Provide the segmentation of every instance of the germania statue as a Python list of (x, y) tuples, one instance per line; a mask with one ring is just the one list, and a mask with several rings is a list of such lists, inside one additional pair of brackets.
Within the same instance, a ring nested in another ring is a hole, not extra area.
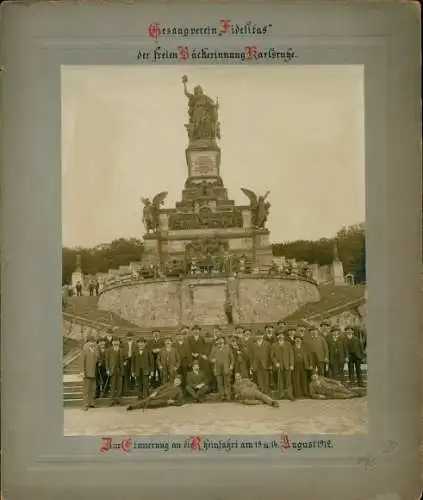
[(188, 92), (187, 86), (188, 78), (185, 74), (182, 79), (185, 95), (188, 99), (188, 107), (189, 123), (185, 125), (190, 141), (203, 140), (211, 140), (220, 139), (220, 125), (218, 119), (218, 111), (219, 107), (218, 98), (215, 103), (211, 98), (203, 93), (203, 88), (199, 85), (194, 87), (193, 93)]

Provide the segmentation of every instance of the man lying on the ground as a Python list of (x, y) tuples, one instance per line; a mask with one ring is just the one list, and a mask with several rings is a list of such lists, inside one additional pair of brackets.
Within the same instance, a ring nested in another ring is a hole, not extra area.
[(273, 399), (259, 390), (256, 384), (249, 379), (242, 378), (240, 373), (235, 373), (235, 381), (233, 386), (235, 399), (237, 402), (248, 405), (265, 404), (274, 407), (279, 407), (279, 402)]
[(180, 406), (184, 404), (183, 394), (180, 386), (182, 381), (178, 375), (172, 383), (165, 384), (157, 388), (152, 394), (136, 403), (127, 407), (128, 411), (136, 409), (157, 408), (171, 406)]
[(192, 397), (195, 402), (200, 402), (204, 401), (204, 396), (210, 392), (210, 387), (208, 386), (206, 378), (204, 373), (200, 370), (198, 361), (194, 361), (192, 365), (192, 371), (188, 372), (186, 380), (186, 392)]
[(314, 373), (311, 378), (309, 386), (310, 395), (312, 399), (347, 399), (365, 396), (366, 392), (365, 389), (359, 388), (352, 390), (347, 388), (340, 382), (336, 380), (327, 378)]

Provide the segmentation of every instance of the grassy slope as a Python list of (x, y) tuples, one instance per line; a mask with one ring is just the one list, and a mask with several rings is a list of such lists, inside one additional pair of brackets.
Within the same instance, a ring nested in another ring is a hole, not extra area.
[(364, 286), (348, 286), (342, 287), (330, 285), (324, 285), (320, 287), (321, 300), (318, 302), (306, 304), (286, 319), (288, 321), (294, 321), (316, 315), (325, 315), (325, 313), (335, 308), (341, 307), (351, 302), (355, 301), (364, 300), (365, 288)]

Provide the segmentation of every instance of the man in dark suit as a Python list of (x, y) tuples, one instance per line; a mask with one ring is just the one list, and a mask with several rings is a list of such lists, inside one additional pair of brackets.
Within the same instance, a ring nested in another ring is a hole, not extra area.
[(329, 355), (328, 346), (326, 341), (323, 337), (319, 335), (318, 329), (315, 327), (311, 327), (309, 331), (310, 333), (309, 337), (305, 342), (309, 350), (310, 356), (310, 360), (313, 370), (317, 372), (322, 376), (327, 372), (326, 367), (329, 362)]
[(297, 336), (295, 339), (295, 343), (293, 348), (294, 358), (293, 383), (294, 396), (297, 398), (309, 397), (308, 378), (308, 374), (311, 370), (310, 358), (309, 351), (303, 345), (303, 341), (301, 337)]
[(216, 342), (216, 344), (212, 349), (210, 355), (210, 360), (213, 365), (213, 373), (216, 378), (218, 391), (222, 400), (230, 401), (231, 397), (231, 375), (234, 365), (234, 359), (232, 349), (225, 342), (224, 338), (220, 337)]
[(273, 399), (269, 396), (261, 391), (259, 389), (255, 383), (249, 379), (243, 379), (239, 373), (235, 373), (235, 381), (233, 387), (235, 400), (242, 404), (248, 405), (265, 404), (277, 408), (279, 407), (279, 402)]
[(132, 371), (133, 357), (136, 351), (136, 343), (131, 332), (129, 332), (123, 345), (122, 352), (123, 350), (123, 393), (127, 395), (130, 390), (134, 387), (134, 379), (132, 376)]
[(192, 358), (189, 346), (188, 345), (187, 335), (188, 331), (189, 331), (187, 327), (182, 327), (176, 337), (175, 348), (177, 350), (180, 362), (178, 374), (181, 376), (182, 383), (182, 387), (186, 387), (186, 377), (192, 363)]
[(81, 374), (84, 381), (84, 410), (86, 411), (90, 408), (95, 408), (93, 401), (95, 393), (96, 373), (98, 357), (98, 352), (94, 337), (89, 336), (85, 345), (84, 345), (81, 358), (82, 360)]
[(105, 344), (106, 348), (110, 348), (112, 347), (113, 337), (113, 329), (108, 327), (105, 339)]
[(289, 342), (292, 345), (290, 346), (294, 346), (295, 342), (296, 330), (296, 328), (292, 327), (288, 327), (285, 331), (285, 340)]
[(274, 344), (272, 343), (276, 342), (276, 338), (273, 325), (269, 325), (271, 324), (267, 325), (266, 325), (264, 329), (264, 340), (265, 340), (270, 343), (268, 344)]
[(136, 409), (157, 408), (171, 406), (179, 406), (184, 404), (183, 394), (180, 386), (181, 384), (181, 380), (179, 376), (174, 379), (173, 383), (168, 383), (157, 388), (152, 394), (136, 403), (127, 407), (128, 411)]
[(345, 344), (347, 357), (348, 361), (348, 368), (349, 380), (352, 385), (355, 381), (355, 374), (357, 380), (358, 386), (362, 387), (364, 386), (362, 376), (361, 365), (364, 355), (364, 350), (362, 344), (358, 338), (353, 335), (353, 329), (351, 326), (347, 326), (344, 331), (346, 336)]
[(271, 367), (270, 364), (270, 346), (268, 342), (264, 340), (263, 332), (257, 331), (256, 338), (252, 346), (252, 353), (251, 368), (260, 391), (266, 394), (269, 394), (269, 372)]
[(110, 391), (111, 401), (110, 406), (114, 406), (116, 404), (120, 404), (120, 399), (122, 391), (123, 363), (123, 355), (119, 339), (115, 337), (112, 342), (112, 347), (107, 351), (106, 360), (106, 366), (107, 374), (111, 381), (111, 393)]
[(326, 341), (329, 344), (331, 342), (332, 336), (331, 326), (329, 322), (325, 320), (320, 323), (320, 332), (322, 336)]
[(161, 376), (159, 368), (158, 357), (160, 352), (164, 346), (162, 339), (160, 339), (160, 331), (155, 329), (152, 333), (152, 339), (148, 342), (147, 347), (151, 354), (153, 365), (153, 373), (151, 383), (154, 388), (156, 388), (161, 385)]
[(271, 360), (273, 366), (276, 374), (277, 386), (277, 390), (279, 399), (289, 398), (292, 402), (294, 400), (292, 388), (292, 375), (294, 367), (294, 358), (293, 349), (290, 343), (286, 341), (283, 333), (281, 332), (278, 336), (278, 341), (272, 344), (270, 352)]
[(170, 338), (166, 338), (164, 342), (164, 348), (160, 352), (158, 356), (158, 364), (161, 376), (161, 381), (165, 384), (169, 382), (172, 382), (180, 368), (180, 361), (178, 352), (176, 348), (172, 346), (172, 341)]
[(96, 374), (96, 389), (95, 398), (103, 397), (105, 395), (107, 387), (106, 386), (107, 377), (106, 364), (106, 352), (107, 352), (105, 340), (101, 338), (98, 342), (98, 356)]
[(336, 380), (327, 378), (323, 376), (319, 376), (318, 374), (313, 374), (309, 387), (310, 393), (310, 397), (313, 399), (348, 399), (366, 396), (366, 390), (362, 388), (357, 388), (353, 390), (347, 388), (340, 382)]
[(138, 399), (140, 400), (148, 396), (149, 384), (150, 377), (152, 373), (153, 367), (151, 352), (147, 348), (145, 339), (141, 338), (137, 343), (137, 349), (132, 358), (132, 374), (134, 379), (136, 380), (138, 392)]
[(197, 361), (202, 365), (203, 356), (206, 356), (206, 343), (204, 337), (200, 335), (200, 329), (196, 324), (192, 328), (192, 334), (188, 338), (188, 343), (190, 351), (191, 356), (193, 361)]
[(195, 402), (202, 402), (204, 399), (204, 397), (210, 390), (205, 374), (200, 370), (199, 363), (195, 361), (192, 366), (192, 371), (188, 372), (187, 377), (186, 388), (186, 392), (192, 397)]
[(329, 357), (330, 371), (332, 378), (343, 381), (344, 377), (344, 368), (346, 356), (345, 340), (341, 339), (339, 329), (333, 332), (330, 344), (329, 345)]

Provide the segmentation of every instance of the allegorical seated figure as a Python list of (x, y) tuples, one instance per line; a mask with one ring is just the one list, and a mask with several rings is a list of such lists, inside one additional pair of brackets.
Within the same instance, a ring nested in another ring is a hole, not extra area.
[(134, 404), (127, 407), (128, 411), (136, 409), (157, 408), (171, 406), (180, 406), (184, 404), (183, 394), (181, 387), (181, 378), (177, 375), (172, 382), (165, 384), (159, 387), (147, 397)]
[(313, 373), (309, 386), (310, 397), (313, 399), (347, 399), (365, 396), (366, 390), (362, 388), (358, 388), (353, 390), (347, 388), (339, 381), (321, 376), (316, 373)]
[(256, 384), (249, 379), (242, 378), (240, 373), (235, 373), (235, 381), (233, 387), (235, 400), (243, 404), (248, 405), (252, 405), (265, 404), (276, 408), (279, 407), (279, 402), (273, 399), (259, 390)]

